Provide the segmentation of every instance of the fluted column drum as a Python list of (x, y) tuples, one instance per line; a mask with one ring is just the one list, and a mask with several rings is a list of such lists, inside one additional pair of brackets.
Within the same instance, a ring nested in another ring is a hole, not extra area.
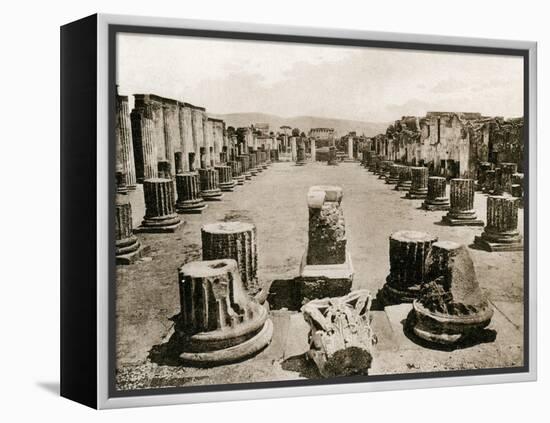
[(386, 184), (390, 184), (395, 185), (399, 181), (399, 177), (400, 171), (404, 166), (399, 164), (392, 164), (389, 169), (389, 175), (387, 179), (386, 177)]
[(116, 264), (132, 264), (140, 255), (141, 246), (139, 241), (133, 233), (132, 226), (132, 210), (127, 193), (123, 191), (116, 194), (115, 205), (115, 246)]
[(523, 249), (522, 238), (518, 230), (518, 217), (519, 199), (507, 196), (489, 196), (487, 199), (487, 223), (481, 236), (475, 238), (475, 243), (477, 246), (490, 251), (515, 251)]
[(141, 226), (136, 229), (141, 232), (174, 232), (182, 223), (175, 210), (175, 202), (174, 185), (173, 181), (169, 179), (156, 178), (150, 179), (144, 181), (143, 186), (146, 212)]
[(495, 186), (495, 182), (496, 174), (495, 170), (487, 170), (485, 173), (485, 177), (484, 182), (482, 187), (482, 191), (485, 193), (489, 193), (493, 192)]
[(411, 167), (411, 187), (407, 195), (407, 198), (414, 199), (425, 199), (427, 195), (428, 189), (428, 168), (424, 167)]
[(199, 174), (199, 178), (201, 195), (205, 201), (217, 201), (222, 199), (223, 195), (220, 188), (219, 183), (219, 176), (217, 170), (214, 168), (202, 168), (198, 170)]
[(231, 167), (227, 165), (219, 165), (215, 167), (218, 173), (220, 189), (223, 191), (233, 191), (235, 186), (235, 182), (233, 180)]
[(177, 196), (176, 209), (178, 213), (200, 213), (207, 207), (200, 193), (199, 175), (195, 172), (183, 172), (183, 173), (176, 175), (176, 182)]
[(405, 165), (399, 169), (399, 178), (395, 188), (398, 191), (409, 191), (411, 186), (411, 167)]
[(428, 178), (428, 190), (426, 199), (423, 203), (422, 207), (427, 210), (448, 210), (450, 206), (449, 198), (446, 193), (446, 189), (447, 185), (446, 178), (442, 177), (433, 176)]
[(122, 169), (126, 176), (126, 182), (128, 190), (135, 190), (136, 186), (136, 173), (134, 155), (134, 151), (132, 135), (132, 130), (128, 105), (128, 97), (116, 95), (116, 126), (117, 152), (117, 163), (121, 163)]
[(245, 291), (239, 274), (237, 261), (225, 258), (218, 260), (198, 261), (187, 263), (178, 269), (181, 315), (176, 328), (185, 341), (183, 345), (184, 352), (179, 357), (185, 362), (200, 364), (218, 364), (231, 362), (249, 357), (264, 348), (271, 340), (273, 328), (265, 308), (250, 298)]
[(422, 285), (424, 283), (426, 271), (425, 261), (432, 244), (437, 241), (437, 237), (431, 235), (423, 232), (405, 230), (392, 233), (389, 238), (390, 272), (386, 279), (386, 282), (380, 293), (380, 298), (384, 304), (393, 304), (412, 301), (419, 296)]
[(476, 189), (478, 190), (482, 190), (485, 184), (487, 171), (491, 170), (493, 165), (489, 162), (482, 162), (478, 164), (477, 176), (477, 180)]
[(511, 194), (512, 190), (512, 183), (513, 175), (517, 173), (517, 164), (513, 163), (501, 163), (502, 174), (501, 175), (501, 184), (503, 192)]
[(377, 175), (378, 171), (380, 163), (381, 160), (379, 156), (375, 154), (374, 153), (371, 157), (371, 161), (369, 167), (368, 165), (368, 170), (373, 173)]
[(241, 163), (242, 167), (242, 171), (244, 175), (246, 180), (250, 180), (252, 175), (251, 176), (250, 167), (250, 159), (248, 155), (242, 154), (244, 155), (239, 155), (238, 158)]
[(258, 255), (257, 246), (257, 235), (256, 228), (252, 223), (238, 222), (218, 222), (204, 225), (201, 227), (202, 246), (202, 254), (204, 260), (209, 260), (225, 258), (230, 258), (236, 260), (238, 267), (241, 279), (247, 292), (252, 295), (256, 294), (261, 287), (258, 281), (257, 270)]
[(306, 159), (305, 146), (303, 141), (298, 144), (296, 165), (297, 165), (301, 166), (306, 164)]
[(443, 217), (443, 222), (453, 226), (482, 226), (483, 222), (477, 218), (476, 212), (474, 208), (474, 181), (471, 179), (464, 179), (458, 178), (451, 180), (450, 191), (450, 209), (446, 216)]
[(234, 160), (236, 161), (231, 161), (227, 163), (231, 166), (232, 172), (232, 177), (235, 182), (239, 185), (243, 185), (245, 180), (245, 176), (242, 173), (242, 165), (240, 161)]
[(252, 176), (256, 176), (258, 172), (257, 165), (257, 159), (256, 154), (254, 151), (250, 151), (252, 152), (249, 152), (249, 171)]

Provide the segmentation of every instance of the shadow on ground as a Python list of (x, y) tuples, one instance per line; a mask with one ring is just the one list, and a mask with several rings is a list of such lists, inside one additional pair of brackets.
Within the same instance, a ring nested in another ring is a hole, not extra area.
[(281, 364), (282, 370), (290, 371), (298, 373), (300, 377), (311, 379), (315, 379), (322, 378), (315, 364), (312, 360), (308, 360), (306, 353), (299, 355), (290, 357), (284, 360)]

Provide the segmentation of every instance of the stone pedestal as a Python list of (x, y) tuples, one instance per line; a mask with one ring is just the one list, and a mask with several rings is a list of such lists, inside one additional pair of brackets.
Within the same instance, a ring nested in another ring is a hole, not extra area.
[(242, 169), (241, 162), (239, 161), (229, 161), (228, 164), (231, 168), (233, 181), (238, 185), (244, 185), (245, 178), (243, 174), (242, 173)]
[(233, 191), (236, 184), (232, 176), (232, 168), (227, 165), (219, 165), (214, 168), (218, 171), (219, 185), (221, 190), (224, 191), (229, 191), (229, 192)]
[(490, 251), (521, 251), (523, 248), (522, 238), (518, 230), (518, 217), (519, 199), (507, 196), (489, 196), (487, 199), (487, 223), (481, 236), (476, 236), (474, 243), (480, 248)]
[(245, 176), (245, 180), (250, 180), (252, 176), (249, 169), (250, 164), (249, 157), (249, 156), (244, 154), (238, 156), (238, 160), (241, 162), (242, 172), (243, 176)]
[(307, 299), (342, 296), (350, 292), (353, 278), (353, 269), (351, 257), (346, 250), (345, 223), (341, 203), (343, 192), (341, 187), (333, 186), (314, 186), (309, 189), (307, 198), (309, 211), (308, 245), (301, 264), (300, 271), (301, 290), (302, 298)]
[(483, 226), (483, 221), (477, 218), (476, 212), (473, 207), (474, 199), (474, 181), (471, 179), (452, 179), (450, 187), (450, 209), (446, 216), (443, 217), (442, 221), (447, 224), (453, 226)]
[(219, 178), (217, 170), (214, 168), (202, 168), (198, 170), (199, 176), (200, 189), (200, 193), (204, 200), (209, 201), (219, 201), (224, 197), (219, 186)]
[(132, 225), (132, 210), (127, 191), (127, 187), (124, 176), (124, 188), (116, 193), (115, 204), (115, 246), (116, 264), (128, 265), (134, 263), (145, 252), (136, 236), (133, 234)]
[(496, 174), (495, 170), (487, 170), (485, 173), (485, 177), (484, 182), (482, 187), (482, 191), (485, 193), (492, 193), (494, 189), (495, 185), (495, 182)]
[(273, 327), (265, 308), (250, 299), (243, 287), (236, 261), (231, 259), (189, 262), (179, 269), (179, 280), (181, 315), (176, 328), (183, 340), (183, 353), (179, 356), (185, 362), (202, 365), (211, 365), (228, 363), (248, 358), (265, 348), (272, 339)]
[(369, 292), (365, 290), (360, 290), (343, 297), (328, 298), (312, 300), (301, 308), (305, 321), (310, 325), (309, 339), (310, 349), (307, 354), (309, 358), (313, 360), (322, 376), (327, 377), (359, 375), (367, 375), (372, 362), (372, 353), (375, 337), (370, 325), (370, 314), (371, 298)]
[(428, 178), (428, 191), (427, 196), (425, 200), (422, 205), (423, 209), (432, 211), (437, 210), (449, 210), (450, 206), (449, 198), (447, 197), (446, 190), (447, 185), (446, 178), (442, 177), (438, 177), (434, 176)]
[(201, 213), (207, 207), (200, 193), (200, 186), (199, 177), (196, 172), (185, 172), (176, 175), (176, 184), (177, 196), (176, 209), (178, 213), (197, 214)]
[(155, 178), (145, 180), (143, 186), (146, 212), (143, 220), (141, 224), (135, 231), (140, 232), (161, 233), (168, 232), (174, 232), (183, 222), (177, 214), (175, 210), (174, 182), (169, 179)]
[(257, 271), (257, 239), (256, 228), (252, 223), (238, 222), (218, 222), (204, 225), (201, 227), (202, 248), (202, 255), (204, 260), (209, 260), (226, 258), (230, 258), (236, 260), (240, 276), (246, 290), (251, 295), (256, 295), (261, 287), (258, 280)]
[(386, 282), (378, 297), (383, 304), (397, 304), (407, 302), (411, 302), (419, 296), (421, 287), (425, 280), (426, 269), (425, 262), (432, 244), (437, 241), (437, 237), (431, 235), (427, 233), (415, 231), (399, 231), (392, 234), (389, 239), (390, 272), (386, 279)]
[(412, 199), (424, 199), (427, 197), (428, 189), (428, 168), (424, 167), (411, 167), (411, 187), (409, 191), (406, 195), (407, 198)]
[(399, 169), (399, 178), (395, 188), (395, 190), (400, 191), (404, 191), (408, 192), (410, 190), (411, 186), (411, 170), (410, 166), (403, 166), (403, 167)]
[(424, 340), (434, 343), (451, 345), (463, 342), (467, 339), (474, 340), (479, 337), (479, 333), (489, 324), (492, 317), (493, 311), (478, 285), (473, 263), (466, 246), (449, 241), (441, 241), (433, 244), (431, 251), (426, 261), (427, 271), (426, 283), (419, 298), (413, 302), (413, 307), (415, 318), (413, 329), (415, 335)]
[(487, 171), (491, 170), (493, 165), (489, 162), (482, 162), (478, 164), (477, 174), (477, 178), (476, 189), (479, 190), (483, 190), (484, 185), (485, 185)]
[(399, 179), (399, 175), (401, 170), (404, 166), (399, 164), (392, 164), (389, 168), (389, 174), (387, 178), (386, 179), (386, 184), (390, 184), (394, 185), (398, 183)]

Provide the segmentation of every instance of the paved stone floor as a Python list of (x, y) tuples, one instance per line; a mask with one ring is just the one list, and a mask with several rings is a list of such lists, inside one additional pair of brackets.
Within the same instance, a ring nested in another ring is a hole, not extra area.
[[(307, 326), (299, 312), (283, 309), (273, 310), (274, 335), (272, 343), (256, 357), (239, 363), (206, 369), (179, 366), (177, 347), (170, 340), (173, 330), (173, 318), (179, 311), (177, 268), (188, 261), (200, 259), (200, 225), (220, 220), (254, 221), (258, 231), (259, 276), (262, 283), (291, 279), (298, 275), (299, 264), (307, 239), (308, 214), (305, 196), (310, 185), (327, 184), (341, 185), (344, 190), (343, 204), (349, 249), (355, 270), (353, 288), (367, 288), (375, 295), (389, 271), (388, 240), (390, 233), (403, 229), (421, 230), (437, 235), (440, 240), (450, 240), (470, 245), (483, 227), (448, 227), (438, 223), (445, 212), (430, 212), (420, 209), (421, 200), (409, 200), (356, 163), (343, 163), (335, 167), (320, 163), (295, 166), (291, 163), (277, 163), (231, 193), (225, 193), (223, 201), (210, 203), (202, 215), (182, 215), (187, 223), (172, 234), (140, 234), (139, 239), (153, 250), (145, 259), (131, 266), (117, 266), (117, 382), (120, 389), (282, 380), (319, 377), (313, 365), (306, 361), (303, 354), (307, 349)], [(470, 249), (481, 288), (488, 296), (496, 311), (485, 340), (480, 344), (453, 350), (433, 350), (414, 342), (403, 330), (403, 324), (410, 310), (410, 305), (399, 305), (372, 312), (372, 324), (378, 339), (371, 374), (386, 374), (522, 366), (523, 355), (523, 252), (488, 252)], [(138, 189), (131, 194), (135, 226), (139, 225), (143, 212), (142, 193)], [(479, 217), (484, 220), (486, 197), (476, 192), (475, 205)], [(519, 211), (520, 228), (523, 228), (523, 210)]]

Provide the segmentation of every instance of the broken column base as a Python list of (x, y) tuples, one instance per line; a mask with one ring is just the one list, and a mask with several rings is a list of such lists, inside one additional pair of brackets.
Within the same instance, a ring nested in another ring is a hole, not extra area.
[(137, 238), (133, 234), (131, 237), (123, 240), (116, 241), (116, 265), (128, 265), (132, 264), (142, 257), (150, 251), (150, 246), (142, 246)]
[(266, 347), (271, 341), (273, 334), (273, 325), (270, 319), (267, 318), (267, 311), (264, 307), (257, 304), (255, 312), (261, 317), (257, 320), (251, 321), (249, 325), (243, 324), (231, 329), (226, 328), (210, 332), (204, 332), (191, 336), (185, 343), (185, 350), (180, 355), (180, 359), (185, 362), (197, 365), (210, 366), (230, 363), (242, 360), (250, 357), (256, 354)]
[(451, 214), (450, 212), (442, 218), (442, 222), (450, 226), (484, 226), (484, 222), (476, 217), (475, 212), (461, 212), (457, 214)]
[(237, 185), (244, 185), (245, 180), (245, 176), (243, 175), (235, 177), (233, 179)]
[(298, 161), (294, 164), (297, 166), (302, 166), (306, 165), (307, 162), (305, 161)]
[(400, 289), (396, 287), (389, 285), (391, 284), (387, 281), (377, 294), (377, 301), (382, 304), (387, 305), (393, 305), (405, 303), (410, 303), (417, 299), (420, 293), (420, 285), (416, 285), (412, 286), (407, 289)]
[(413, 307), (415, 318), (413, 329), (414, 334), (418, 337), (428, 342), (446, 345), (450, 345), (463, 342), (468, 339), (475, 339), (477, 334), (489, 324), (493, 314), (493, 310), (488, 306), (474, 313), (466, 315), (452, 315), (435, 313), (427, 309), (418, 301), (413, 301)]
[(479, 248), (490, 252), (507, 251), (523, 251), (523, 246), (522, 237), (515, 231), (509, 234), (488, 234), (487, 232), (483, 232), (480, 236), (475, 236), (474, 241), (474, 245)]
[(190, 200), (184, 201), (176, 203), (176, 212), (184, 214), (199, 214), (209, 206), (204, 203), (203, 199), (202, 199)]
[(420, 191), (412, 192), (410, 191), (404, 196), (408, 199), (426, 199), (427, 195), (427, 190), (425, 191), (426, 192), (418, 190)]
[(411, 187), (411, 181), (407, 181), (403, 182), (398, 182), (395, 188), (394, 189), (398, 191), (409, 191)]
[(427, 200), (423, 202), (421, 207), (425, 210), (432, 211), (448, 211), (450, 208), (450, 203), (448, 199), (440, 202), (430, 201), (429, 203)]
[(307, 262), (307, 249), (303, 257), (300, 268), (300, 275), (299, 280), (302, 300), (309, 300), (330, 297), (337, 297), (347, 295), (351, 290), (354, 272), (350, 254), (346, 252), (346, 261), (341, 264), (326, 264), (308, 265)]
[(247, 171), (249, 172), (247, 172), (244, 174), (245, 178), (245, 180), (251, 180), (252, 176), (251, 172)]
[(170, 215), (157, 218), (144, 218), (140, 226), (133, 230), (136, 233), (172, 233), (176, 231), (178, 227), (179, 227), (186, 222), (182, 220), (176, 214), (172, 214), (174, 215)]
[(221, 193), (221, 189), (213, 189), (215, 190), (211, 190), (201, 191), (201, 193), (200, 193), (202, 197), (205, 201), (221, 201), (223, 197), (223, 194)]
[(221, 191), (227, 192), (231, 192), (234, 190), (236, 183), (232, 180), (229, 182), (220, 182), (219, 186), (220, 186)]

